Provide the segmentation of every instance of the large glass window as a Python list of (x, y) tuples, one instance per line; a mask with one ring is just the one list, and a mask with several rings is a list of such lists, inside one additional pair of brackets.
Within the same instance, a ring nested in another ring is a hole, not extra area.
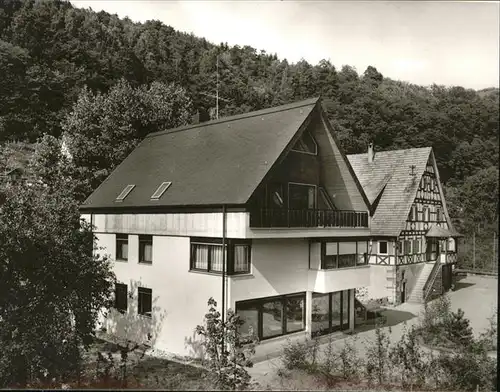
[(289, 209), (294, 210), (314, 209), (316, 205), (316, 187), (313, 185), (297, 184), (289, 183)]
[(357, 245), (356, 242), (339, 242), (338, 246), (339, 248), (339, 258), (338, 262), (339, 268), (352, 267), (356, 265), (356, 249)]
[(331, 327), (332, 331), (340, 330), (342, 325), (342, 292), (336, 292), (332, 293), (332, 309), (331, 313), (332, 323)]
[(242, 303), (237, 306), (237, 312), (240, 317), (244, 322), (239, 331), (245, 337), (255, 336), (259, 336), (259, 304), (253, 303)]
[(329, 330), (330, 324), (330, 294), (313, 293), (312, 304), (312, 333), (319, 333), (323, 331)]
[(313, 293), (312, 304), (312, 335), (319, 335), (339, 330), (344, 330), (349, 328), (350, 316), (350, 289), (342, 291), (324, 294), (317, 293)]
[(262, 330), (263, 338), (267, 338), (284, 334), (283, 333), (283, 302), (279, 300), (274, 301), (266, 302), (262, 304), (262, 321), (263, 319)]
[(305, 293), (297, 294), (237, 302), (236, 305), (236, 312), (244, 322), (240, 330), (244, 335), (248, 335), (251, 326), (256, 336), (260, 339), (266, 339), (294, 332), (305, 330)]
[(322, 246), (322, 269), (329, 269), (354, 267), (358, 265), (365, 265), (368, 261), (368, 241), (342, 241), (340, 242), (324, 242)]
[(286, 298), (286, 326), (287, 332), (291, 332), (300, 331), (305, 328), (305, 298), (302, 296), (298, 297), (294, 297)]
[[(195, 238), (191, 240), (191, 260), (190, 264), (192, 270), (196, 270), (215, 273), (221, 273), (223, 269), (223, 248), (221, 239), (205, 238)], [(243, 240), (236, 240), (228, 239), (226, 243), (226, 249), (228, 249), (226, 264), (227, 265), (226, 272), (229, 274), (241, 274), (250, 272), (251, 246), (250, 242)]]
[(368, 263), (368, 242), (366, 241), (358, 241), (357, 244), (357, 260), (356, 265), (360, 265)]

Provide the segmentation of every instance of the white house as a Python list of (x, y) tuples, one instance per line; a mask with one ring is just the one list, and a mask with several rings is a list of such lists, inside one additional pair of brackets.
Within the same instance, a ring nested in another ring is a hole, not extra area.
[(457, 238), (461, 236), (453, 227), (449, 216), (436, 162), (431, 147), (377, 152), (370, 145), (367, 153), (347, 156), (371, 204), (371, 237), (369, 262), (372, 266), (368, 297), (373, 298), (387, 298), (390, 304), (399, 304), (408, 300), (415, 302), (422, 302), (434, 292), (440, 293), (449, 289), (452, 283), (452, 273), (457, 261)]
[(371, 219), (370, 203), (349, 162), (340, 148), (318, 98), (148, 135), (82, 205), (82, 214), (92, 221), (101, 251), (112, 256), (117, 280), (115, 308), (105, 321), (108, 331), (132, 340), (143, 341), (149, 336), (154, 347), (179, 355), (198, 355), (200, 348), (193, 329), (203, 321), (209, 297), (214, 297), (220, 307), (235, 309), (245, 320), (244, 332), (251, 325), (264, 346), (288, 337), (296, 338), (354, 328), (354, 288), (370, 286), (371, 273), (368, 258)]

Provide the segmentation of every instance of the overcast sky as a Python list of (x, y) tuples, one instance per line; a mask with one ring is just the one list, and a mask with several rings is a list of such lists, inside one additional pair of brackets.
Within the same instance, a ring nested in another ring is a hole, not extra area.
[(499, 2), (419, 2), (306, 1), (281, 1), (277, 0), (259, 1), (164, 1), (76, 0), (70, 2), (78, 7), (91, 8), (96, 11), (104, 10), (135, 21), (160, 20), (180, 31), (191, 32), (214, 43), (226, 42), (230, 45), (251, 46), (259, 50), (263, 49), (295, 63), (302, 58), (313, 64), (324, 58), (329, 59), (337, 67), (347, 64), (355, 67), (362, 74), (368, 65), (374, 66), (385, 76), (424, 85), (432, 84), (457, 85), (477, 89), (499, 86)]

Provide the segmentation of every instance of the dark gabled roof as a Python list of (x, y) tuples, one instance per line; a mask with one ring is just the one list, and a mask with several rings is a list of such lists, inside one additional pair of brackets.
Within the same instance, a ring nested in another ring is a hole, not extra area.
[[(432, 147), (376, 152), (373, 162), (369, 163), (367, 153), (362, 154), (348, 155), (348, 159), (369, 200), (371, 205), (380, 197), (371, 221), (371, 231), (373, 235), (388, 236), (398, 236), (404, 228), (412, 204), (415, 198), (421, 178), (424, 172), (431, 153)], [(415, 176), (410, 175), (410, 165), (415, 165), (414, 171)]]
[[(85, 201), (81, 207), (82, 210), (133, 207), (166, 206), (239, 205), (245, 204), (270, 169), (289, 145), (296, 134), (318, 104), (319, 97), (295, 103), (203, 123), (150, 134), (134, 150)], [(151, 200), (151, 196), (162, 182), (171, 182), (170, 188), (158, 200)], [(120, 203), (115, 202), (116, 198), (129, 183), (136, 186)]]

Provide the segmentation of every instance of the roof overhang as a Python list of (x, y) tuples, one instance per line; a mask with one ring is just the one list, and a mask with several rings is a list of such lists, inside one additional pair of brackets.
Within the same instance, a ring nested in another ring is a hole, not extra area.
[(454, 230), (450, 230), (436, 225), (432, 225), (426, 234), (426, 237), (431, 238), (442, 238), (459, 237), (463, 237), (463, 235), (459, 233)]

